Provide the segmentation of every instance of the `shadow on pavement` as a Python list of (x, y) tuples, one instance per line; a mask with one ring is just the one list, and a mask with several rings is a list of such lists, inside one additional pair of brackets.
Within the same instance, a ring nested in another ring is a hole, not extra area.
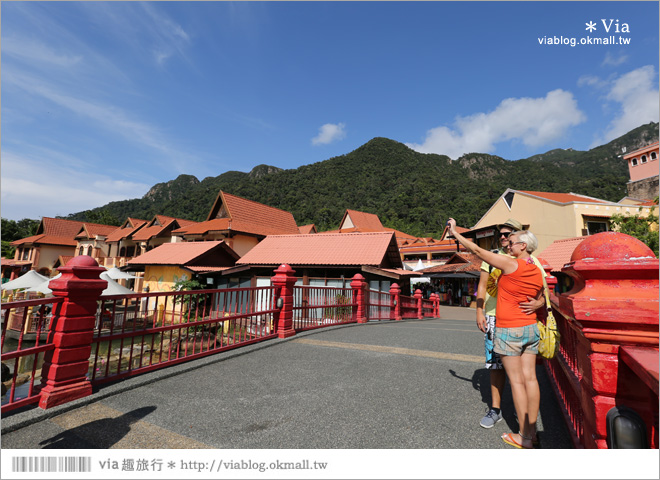
[[(93, 421), (65, 431), (60, 433), (53, 437), (44, 440), (39, 443), (41, 448), (49, 449), (86, 448), (109, 449), (127, 435), (131, 429), (131, 425), (139, 421), (143, 418), (157, 409), (157, 406), (147, 406), (133, 410), (115, 418), (107, 418)], [(94, 439), (92, 443), (86, 439)]]

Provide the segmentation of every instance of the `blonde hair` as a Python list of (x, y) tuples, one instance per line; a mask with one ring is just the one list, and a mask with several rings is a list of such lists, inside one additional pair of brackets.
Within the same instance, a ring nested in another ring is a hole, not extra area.
[(518, 239), (518, 241), (526, 244), (526, 251), (531, 254), (533, 252), (538, 248), (538, 241), (536, 237), (533, 233), (528, 230), (523, 230), (521, 231), (513, 232), (510, 236), (515, 235)]

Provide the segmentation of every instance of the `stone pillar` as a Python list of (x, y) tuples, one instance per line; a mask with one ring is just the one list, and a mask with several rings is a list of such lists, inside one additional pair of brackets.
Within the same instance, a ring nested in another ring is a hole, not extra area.
[(350, 285), (353, 291), (354, 299), (354, 303), (358, 303), (354, 308), (354, 317), (358, 323), (367, 323), (368, 321), (367, 315), (366, 288), (366, 282), (364, 277), (360, 273), (356, 273), (352, 279)]
[(642, 375), (633, 375), (627, 365), (632, 361), (621, 356), (626, 351), (641, 352), (639, 358), (655, 358), (649, 365), (649, 372), (655, 371), (657, 376), (659, 327), (658, 314), (658, 260), (647, 246), (635, 238), (617, 232), (605, 232), (586, 238), (573, 252), (570, 263), (561, 270), (574, 280), (573, 289), (557, 297), (559, 313), (569, 322), (562, 336), (563, 352), (557, 360), (565, 372), (576, 371), (574, 379), (579, 382), (579, 399), (583, 420), (582, 445), (587, 448), (607, 448), (606, 416), (611, 407), (624, 405), (636, 411), (646, 423), (649, 446), (658, 449), (658, 410), (657, 377), (654, 381), (656, 394), (651, 391)]
[(402, 319), (400, 307), (400, 297), (401, 289), (397, 283), (393, 283), (390, 288), (391, 302), (393, 308), (394, 314), (394, 318), (397, 322)]
[(430, 296), (430, 300), (432, 301), (433, 309), (433, 310), (432, 314), (434, 318), (439, 318), (439, 298), (438, 294), (434, 293), (433, 292)]
[(423, 318), (422, 301), (423, 296), (421, 291), (422, 290), (418, 289), (414, 292), (414, 298), (416, 299), (417, 303), (417, 316), (418, 320)]
[[(287, 338), (295, 335), (296, 333), (293, 327), (293, 289), (296, 282), (295, 272), (288, 264), (283, 264), (274, 271), (275, 275), (271, 279), (272, 284), (275, 288), (275, 309), (278, 310), (274, 314), (274, 320), (279, 338)], [(282, 299), (282, 305), (281, 309), (277, 308), (278, 299)]]
[(107, 286), (107, 281), (99, 278), (100, 273), (104, 271), (90, 256), (76, 256), (60, 269), (61, 277), (50, 282), (49, 286), (54, 296), (65, 298), (59, 309), (59, 316), (53, 320), (53, 342), (56, 348), (45, 353), (42, 375), (39, 407), (46, 409), (92, 394), (92, 388), (87, 376), (94, 328), (96, 319), (97, 303), (101, 293)]

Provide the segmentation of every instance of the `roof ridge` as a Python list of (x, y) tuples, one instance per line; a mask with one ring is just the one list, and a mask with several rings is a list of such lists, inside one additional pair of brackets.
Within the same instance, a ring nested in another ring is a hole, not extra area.
[(270, 206), (260, 202), (235, 195), (221, 190), (222, 195), (228, 195), (237, 199), (249, 202), (254, 203), (261, 206), (277, 210), (284, 212), (293, 216), (291, 212), (277, 207)]

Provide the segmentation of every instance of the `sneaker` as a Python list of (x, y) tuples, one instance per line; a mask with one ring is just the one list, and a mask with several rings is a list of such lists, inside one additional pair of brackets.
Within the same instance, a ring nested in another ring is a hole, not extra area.
[(503, 419), (501, 409), (499, 414), (493, 409), (487, 409), (486, 415), (482, 418), (480, 422), (480, 426), (487, 429), (491, 428), (497, 423)]

